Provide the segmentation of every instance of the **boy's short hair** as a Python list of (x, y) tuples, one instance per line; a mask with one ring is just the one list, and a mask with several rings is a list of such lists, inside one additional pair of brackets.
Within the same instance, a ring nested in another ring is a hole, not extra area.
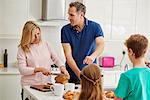
[(143, 35), (139, 34), (135, 34), (133, 35), (132, 35), (126, 40), (125, 45), (126, 45), (128, 49), (132, 49), (133, 53), (135, 53), (135, 58), (138, 58), (142, 56), (146, 53), (148, 45), (148, 39)]

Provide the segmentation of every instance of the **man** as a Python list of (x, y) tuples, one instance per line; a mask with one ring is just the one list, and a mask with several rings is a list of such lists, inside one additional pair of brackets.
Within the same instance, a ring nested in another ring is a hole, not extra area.
[(140, 34), (133, 34), (135, 35), (131, 35), (126, 41), (125, 44), (127, 48), (128, 52), (128, 54), (129, 58), (133, 65), (133, 68), (121, 74), (121, 76), (117, 87), (115, 91), (116, 98), (114, 99), (117, 100), (118, 100), (119, 97), (122, 100), (149, 100), (150, 98), (150, 68), (147, 67), (145, 63), (145, 58), (148, 47), (148, 39), (144, 36)]
[(93, 63), (96, 63), (96, 59), (102, 52), (104, 47), (103, 32), (99, 24), (89, 20), (85, 18), (86, 7), (81, 3), (79, 2), (74, 2), (70, 3), (68, 12), (69, 16), (68, 18), (70, 22), (71, 23), (66, 25), (62, 28), (61, 33), (61, 41), (64, 51), (66, 59), (66, 67), (70, 75), (70, 79), (69, 82), (79, 83), (80, 72), (85, 65)]

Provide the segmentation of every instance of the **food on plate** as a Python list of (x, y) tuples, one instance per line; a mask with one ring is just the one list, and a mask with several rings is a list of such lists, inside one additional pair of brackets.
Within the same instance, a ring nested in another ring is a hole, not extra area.
[(43, 85), (43, 89), (50, 89), (50, 85)]
[(68, 83), (68, 79), (69, 79), (67, 75), (63, 74), (60, 74), (55, 77), (56, 83), (59, 83), (63, 84)]
[(64, 99), (67, 100), (77, 100), (78, 96), (79, 98), (80, 92), (74, 91), (74, 92), (69, 90), (69, 91), (66, 92), (63, 96)]
[(114, 98), (115, 96), (114, 92), (112, 91), (107, 91), (105, 94), (106, 97), (109, 98)]
[(64, 99), (69, 100), (73, 100), (74, 94), (75, 96), (74, 92), (70, 91), (67, 91), (63, 96)]

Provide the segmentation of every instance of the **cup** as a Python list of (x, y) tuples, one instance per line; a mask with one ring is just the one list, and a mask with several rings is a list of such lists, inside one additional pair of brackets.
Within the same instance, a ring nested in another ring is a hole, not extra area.
[(65, 85), (65, 89), (66, 93), (68, 91), (74, 91), (75, 89), (75, 84), (73, 83), (66, 83)]
[(50, 80), (53, 85), (55, 82), (55, 77), (58, 75), (51, 75)]
[(63, 96), (64, 90), (64, 85), (59, 83), (55, 83), (53, 86), (54, 90), (54, 94), (57, 96)]

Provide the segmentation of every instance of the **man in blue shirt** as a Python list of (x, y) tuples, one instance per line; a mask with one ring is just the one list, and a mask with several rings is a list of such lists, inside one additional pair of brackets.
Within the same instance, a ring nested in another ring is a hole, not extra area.
[(66, 59), (66, 67), (70, 75), (70, 79), (69, 82), (79, 83), (80, 72), (85, 65), (93, 63), (96, 63), (96, 58), (102, 53), (104, 46), (103, 32), (99, 24), (95, 22), (89, 20), (85, 18), (86, 6), (79, 2), (73, 2), (71, 3), (70, 3), (68, 12), (69, 16), (68, 18), (70, 22), (70, 23), (64, 26), (61, 30), (61, 41), (64, 51)]

